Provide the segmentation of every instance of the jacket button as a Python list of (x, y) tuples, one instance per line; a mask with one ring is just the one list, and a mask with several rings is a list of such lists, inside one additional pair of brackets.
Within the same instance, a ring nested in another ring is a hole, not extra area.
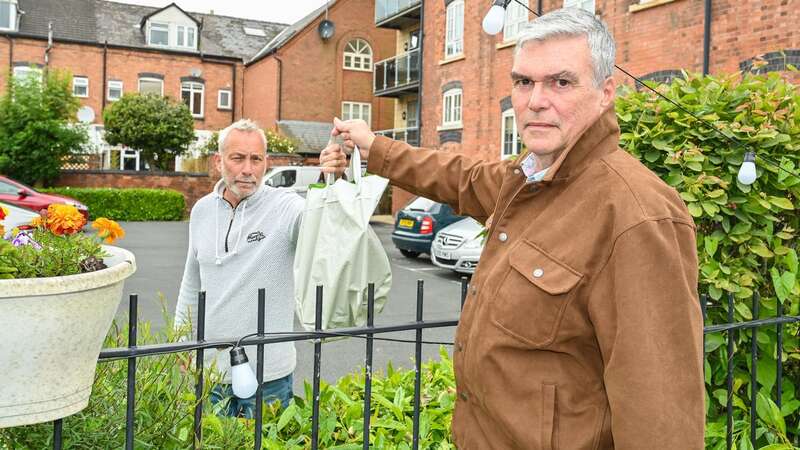
[(456, 346), (456, 351), (460, 351), (459, 352), (463, 351), (463, 347), (461, 343), (457, 343)]
[(521, 172), (520, 171), (519, 169), (514, 169), (513, 173), (517, 175)]
[(533, 271), (533, 277), (537, 278), (541, 278), (543, 276), (544, 272), (541, 268), (538, 268)]
[(498, 238), (501, 242), (505, 242), (508, 240), (508, 236), (505, 232), (501, 232), (498, 237)]
[(471, 290), (472, 295), (476, 295), (477, 293), (477, 287), (473, 286)]
[(466, 393), (462, 391), (462, 392), (459, 393), (459, 398), (460, 396), (461, 400), (466, 401), (468, 400), (468, 396), (467, 393)]

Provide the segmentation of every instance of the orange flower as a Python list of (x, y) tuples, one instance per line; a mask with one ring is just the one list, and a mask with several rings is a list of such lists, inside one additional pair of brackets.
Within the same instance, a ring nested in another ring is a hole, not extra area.
[(125, 233), (121, 226), (115, 221), (105, 218), (98, 218), (93, 222), (92, 227), (98, 230), (98, 236), (108, 244), (112, 244), (116, 240), (124, 237)]
[(51, 232), (57, 235), (74, 234), (82, 229), (86, 222), (84, 216), (79, 212), (75, 206), (63, 204), (51, 204), (48, 208), (47, 213), (46, 226)]
[(31, 220), (30, 225), (35, 228), (41, 228), (44, 224), (44, 218), (41, 216), (37, 216)]
[(0, 206), (0, 220), (2, 220), (6, 218), (9, 213), (9, 210), (6, 208), (2, 206)]

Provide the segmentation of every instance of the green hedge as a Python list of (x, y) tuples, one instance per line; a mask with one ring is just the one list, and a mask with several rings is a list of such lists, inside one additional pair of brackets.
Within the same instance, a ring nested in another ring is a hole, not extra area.
[(166, 189), (147, 189), (135, 188), (127, 189), (105, 188), (79, 188), (61, 187), (57, 188), (42, 189), (44, 192), (68, 196), (82, 202), (89, 208), (90, 218), (104, 217), (119, 221), (177, 221), (184, 219), (185, 209), (185, 200), (182, 194), (178, 191)]
[[(800, 169), (800, 91), (775, 73), (768, 75), (753, 75), (720, 77), (687, 75), (657, 89), (713, 126), (700, 122), (679, 108), (647, 91), (627, 91), (617, 99), (616, 108), (621, 130), (621, 145), (677, 191), (685, 202), (697, 226), (697, 251), (699, 263), (699, 292), (709, 297), (707, 325), (726, 323), (730, 313), (736, 322), (777, 316), (779, 303), (784, 314), (800, 315), (800, 265), (797, 248), (797, 232), (800, 228), (800, 177), (792, 175)], [(783, 382), (781, 407), (777, 405), (776, 364), (778, 334), (775, 327), (764, 327), (758, 331), (757, 396), (757, 447), (800, 440), (800, 327), (796, 323), (783, 326)], [(727, 361), (733, 360), (734, 443), (736, 448), (748, 448), (752, 331), (744, 330), (734, 335), (736, 353), (728, 356), (725, 333), (707, 334), (705, 341), (706, 363), (707, 449), (725, 448)], [(750, 186), (739, 184), (736, 176), (746, 151), (717, 133), (714, 128), (750, 147), (758, 156), (758, 179)], [(760, 294), (758, 313), (752, 306), (754, 292)], [(775, 160), (785, 171), (767, 163), (764, 158)], [(728, 307), (729, 295), (733, 308)]]

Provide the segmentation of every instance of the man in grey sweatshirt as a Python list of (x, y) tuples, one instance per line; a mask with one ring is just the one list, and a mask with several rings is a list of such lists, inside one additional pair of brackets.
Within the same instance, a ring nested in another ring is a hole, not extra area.
[[(266, 139), (262, 130), (252, 121), (243, 119), (223, 130), (219, 136), (219, 152), (213, 157), (223, 176), (212, 192), (199, 200), (191, 210), (189, 248), (175, 315), (175, 329), (195, 331), (193, 325), (197, 323), (197, 296), (199, 291), (206, 291), (205, 339), (236, 338), (257, 331), (257, 289), (266, 288), (265, 328), (267, 333), (293, 331), (294, 310), (293, 291), (293, 265), (295, 250), (305, 200), (291, 190), (264, 186), (262, 181), (267, 168)], [(296, 354), (293, 342), (265, 345), (262, 393), (266, 401), (280, 400), (284, 408), (292, 397), (292, 374), (296, 365)], [(222, 384), (214, 389), (211, 395), (212, 403), (223, 403), (222, 411), (225, 415), (252, 417), (256, 398), (240, 399), (233, 396), (231, 386), (230, 360), (228, 351), (206, 351), (206, 365), (214, 364), (223, 375)], [(256, 347), (245, 347), (252, 370), (256, 371)]]

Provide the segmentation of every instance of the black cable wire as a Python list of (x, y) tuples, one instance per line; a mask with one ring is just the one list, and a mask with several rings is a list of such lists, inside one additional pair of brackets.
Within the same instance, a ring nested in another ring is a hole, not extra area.
[[(768, 157), (760, 155), (750, 146), (740, 141), (734, 137), (726, 134), (716, 126), (710, 122), (696, 115), (678, 103), (649, 86), (642, 80), (633, 75), (618, 65), (614, 64), (615, 68), (634, 80), (642, 86), (656, 94), (658, 96), (667, 101), (695, 119), (712, 129), (712, 130), (737, 146), (754, 153), (757, 158), (783, 171), (792, 176), (800, 178), (800, 174), (792, 172), (784, 168), (777, 162)], [(513, 0), (537, 17), (542, 17), (537, 13), (519, 0)], [(504, 8), (509, 4), (511, 0), (506, 0)]]

